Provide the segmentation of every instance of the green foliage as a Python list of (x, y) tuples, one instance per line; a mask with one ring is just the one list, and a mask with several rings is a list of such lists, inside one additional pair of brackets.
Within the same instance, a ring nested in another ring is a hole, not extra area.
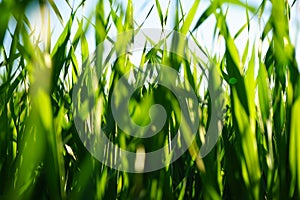
[[(128, 53), (123, 49), (134, 42), (133, 30), (142, 28), (143, 24), (137, 24), (134, 13), (134, 1), (128, 0), (125, 9), (119, 1), (98, 1), (91, 20), (77, 15), (78, 10), (84, 7), (85, 0), (76, 7), (71, 7), (72, 12), (66, 20), (55, 1), (4, 1), (0, 2), (0, 100), (0, 199), (185, 199), (300, 199), (300, 131), (298, 121), (300, 117), (300, 90), (299, 67), (295, 57), (295, 49), (290, 38), (290, 5), (288, 1), (280, 0), (270, 0), (271, 13), (267, 22), (263, 23), (261, 16), (267, 12), (265, 0), (256, 8), (237, 0), (213, 0), (197, 20), (197, 13), (201, 4), (200, 0), (195, 0), (187, 13), (183, 12), (181, 0), (176, 1), (176, 9), (173, 14), (169, 9), (170, 1), (165, 11), (162, 5), (167, 2), (157, 0), (152, 2), (157, 11), (159, 22), (162, 28), (166, 27), (167, 20), (174, 20), (174, 30), (194, 39), (200, 50), (204, 49), (198, 42), (195, 33), (209, 17), (214, 17), (216, 22), (212, 27), (215, 31), (215, 37), (224, 39), (225, 52), (219, 55), (215, 55), (205, 52), (215, 65), (214, 69), (207, 66), (214, 84), (214, 92), (221, 92), (219, 101), (210, 98), (207, 88), (203, 95), (197, 94), (200, 102), (198, 110), (201, 117), (197, 137), (188, 150), (178, 160), (162, 169), (153, 172), (132, 174), (112, 169), (99, 162), (87, 151), (79, 137), (74, 122), (74, 100), (72, 94), (75, 83), (91, 89), (88, 84), (93, 84), (80, 76), (91, 77), (92, 69), (79, 66), (89, 63), (90, 45), (88, 38), (88, 30), (93, 30), (96, 46), (105, 40), (111, 40), (112, 28), (119, 33), (129, 31), (128, 39), (117, 42), (111, 52), (120, 55), (116, 61), (95, 69), (99, 77), (98, 90), (93, 91), (95, 99), (90, 100), (99, 102), (100, 125), (105, 131), (110, 140), (122, 148), (133, 151), (142, 146), (147, 151), (153, 151), (167, 144), (180, 128), (180, 109), (175, 96), (164, 87), (156, 84), (140, 87), (133, 95), (129, 104), (129, 111), (133, 121), (141, 125), (147, 125), (151, 119), (143, 113), (148, 113), (150, 106), (155, 103), (164, 106), (167, 116), (166, 123), (157, 135), (143, 140), (131, 137), (118, 128), (112, 114), (111, 101), (113, 89), (120, 77), (131, 69), (135, 68)], [(191, 68), (192, 64), (202, 65), (192, 51), (185, 52), (190, 60), (186, 60), (166, 51), (165, 41), (154, 42), (149, 38), (140, 58), (141, 66), (164, 64), (183, 72), (184, 82), (189, 83), (192, 90), (199, 91), (204, 76)], [(25, 11), (28, 4), (33, 4), (35, 8), (40, 8), (43, 18), (50, 14), (45, 10), (51, 10), (64, 27), (56, 42), (53, 37), (49, 19), (44, 32), (47, 33), (46, 41), (34, 40), (32, 27)], [(217, 144), (207, 156), (202, 159), (198, 154), (211, 119), (212, 103), (221, 104), (224, 114), (221, 119), (223, 126)], [(234, 5), (244, 9), (247, 21), (235, 34), (230, 32), (226, 20), (227, 8)], [(259, 37), (253, 42), (248, 39), (244, 50), (238, 49), (236, 42), (240, 34), (250, 30), (250, 21), (255, 17), (263, 26)], [(97, 54), (96, 66), (106, 61), (100, 45)], [(88, 115), (90, 102), (82, 102), (80, 115)], [(180, 52), (184, 51), (183, 40), (171, 47)], [(12, 31), (8, 25), (13, 18), (17, 21), (15, 27)], [(259, 44), (267, 43), (267, 51), (263, 52)], [(5, 48), (5, 41), (11, 41), (9, 49)], [(146, 21), (153, 9), (153, 5), (146, 15)], [(78, 90), (78, 96), (83, 95), (83, 90)], [(151, 43), (151, 49), (146, 49), (146, 45)], [(113, 157), (115, 152), (110, 152), (108, 156)]]

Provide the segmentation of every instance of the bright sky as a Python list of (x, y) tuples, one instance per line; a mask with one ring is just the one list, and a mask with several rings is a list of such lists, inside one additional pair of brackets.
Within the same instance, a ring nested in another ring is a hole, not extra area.
[[(213, 34), (215, 22), (215, 18), (212, 16), (204, 22), (199, 28), (196, 35), (198, 40), (210, 53), (220, 53), (224, 51), (223, 45), (217, 41), (213, 41)], [(228, 14), (226, 19), (231, 33), (233, 36), (246, 21), (245, 9), (237, 6), (230, 5)], [(236, 39), (236, 44), (240, 53), (243, 51), (248, 38), (250, 38), (250, 42), (258, 42), (254, 40), (259, 38), (259, 27), (257, 18), (252, 18), (250, 26), (250, 35), (245, 31)], [(300, 63), (300, 45), (296, 37), (299, 33), (299, 27), (300, 19), (297, 15), (300, 9), (299, 1), (292, 9), (291, 32), (291, 38), (293, 43), (296, 47), (296, 51), (298, 63)], [(139, 25), (145, 18), (152, 5), (155, 5), (155, 1), (143, 0), (133, 0), (134, 8), (134, 19)], [(52, 42), (52, 48), (63, 28), (52, 10), (50, 14), (51, 24), (51, 28), (53, 29)], [(29, 8), (28, 15), (34, 29), (36, 29), (36, 36), (41, 29), (41, 23), (42, 25), (39, 9), (34, 10)], [(160, 21), (158, 16), (156, 7), (155, 6), (150, 15), (144, 24), (144, 28), (160, 28)], [(87, 0), (84, 5), (84, 9), (79, 9), (77, 15), (79, 18), (83, 15), (89, 18), (95, 6), (97, 1), (91, 0)], [(63, 17), (65, 24), (70, 15), (71, 9), (64, 0), (54, 0), (58, 7)], [(210, 0), (202, 0), (200, 3), (197, 14), (193, 22), (194, 25), (198, 19), (206, 8), (210, 5)], [(92, 53), (95, 49), (94, 33), (90, 30), (87, 35), (87, 39), (89, 44), (90, 53)], [(186, 1), (182, 0), (182, 4), (184, 12), (187, 13), (193, 2), (194, 1)], [(170, 14), (174, 14), (176, 2), (175, 0), (171, 0), (169, 12)], [(248, 0), (248, 4), (258, 8), (260, 1), (256, 0)], [(161, 5), (164, 15), (166, 10), (168, 1), (166, 0), (161, 0)], [(173, 26), (172, 15), (168, 17), (167, 29), (172, 29)], [(75, 7), (79, 4), (81, 0), (69, 0), (70, 4)], [(10, 23), (10, 30), (13, 31), (15, 26), (15, 22), (13, 19)], [(10, 45), (10, 40), (5, 40), (6, 49), (8, 50)], [(265, 23), (270, 13), (266, 13), (263, 17)], [(77, 25), (73, 27), (72, 35), (76, 33)], [(121, 0), (122, 4), (126, 9), (126, 0)], [(107, 5), (105, 10), (110, 10), (109, 7), (108, 1), (105, 1)], [(266, 51), (267, 41), (263, 46), (263, 51)], [(271, 6), (269, 2), (266, 7), (270, 10)], [(113, 31), (112, 31), (111, 35), (117, 34)], [(47, 25), (47, 21), (43, 23)], [(45, 36), (47, 34), (41, 34)]]

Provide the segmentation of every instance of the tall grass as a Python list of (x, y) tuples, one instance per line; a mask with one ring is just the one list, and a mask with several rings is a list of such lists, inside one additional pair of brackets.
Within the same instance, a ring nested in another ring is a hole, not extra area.
[[(134, 2), (130, 0), (126, 1), (127, 8), (117, 1), (110, 1), (106, 4), (103, 0), (98, 1), (94, 11), (90, 16), (84, 17), (77, 13), (84, 8), (84, 1), (75, 6), (69, 3), (71, 10), (71, 15), (64, 19), (60, 9), (53, 1), (17, 1), (1, 0), (0, 5), (1, 16), (0, 38), (0, 199), (180, 199), (300, 199), (300, 130), (297, 122), (300, 117), (300, 91), (299, 68), (295, 54), (295, 49), (290, 37), (290, 7), (298, 3), (281, 0), (261, 1), (258, 8), (237, 0), (213, 0), (199, 18), (197, 12), (202, 4), (199, 0), (195, 0), (187, 14), (182, 8), (183, 1), (177, 0), (174, 13), (168, 8), (164, 11), (162, 4), (167, 2), (155, 0), (146, 17), (157, 11), (160, 26), (164, 28), (168, 20), (174, 21), (174, 30), (194, 39), (200, 49), (205, 49), (196, 39), (197, 30), (212, 16), (217, 22), (210, 27), (214, 30), (214, 39), (220, 39), (225, 51), (213, 55), (208, 49), (206, 54), (214, 63), (213, 73), (218, 89), (222, 91), (220, 103), (224, 112), (222, 119), (223, 126), (217, 143), (209, 154), (203, 158), (197, 156), (195, 152), (201, 145), (201, 138), (209, 126), (211, 103), (216, 100), (210, 98), (207, 88), (204, 95), (196, 94), (199, 99), (200, 126), (195, 143), (177, 160), (165, 168), (153, 172), (143, 173), (128, 173), (109, 168), (98, 161), (87, 151), (78, 134), (74, 122), (74, 98), (72, 93), (82, 74), (90, 69), (81, 67), (88, 60), (91, 53), (87, 30), (93, 30), (96, 45), (112, 38), (113, 29), (118, 33), (143, 27), (143, 24), (137, 24), (134, 15)], [(110, 103), (113, 89), (119, 78), (127, 71), (135, 67), (131, 61), (128, 53), (101, 69), (96, 69), (99, 76), (99, 90), (96, 97), (102, 103), (101, 124), (110, 140), (124, 149), (134, 151), (142, 144), (147, 151), (153, 151), (165, 145), (178, 130), (178, 104), (174, 95), (165, 88), (155, 84), (151, 84), (136, 91), (131, 100), (132, 118), (143, 126), (150, 120), (137, 114), (147, 111), (147, 105), (142, 97), (153, 95), (153, 103), (159, 103), (165, 107), (168, 120), (158, 135), (143, 141), (129, 137), (118, 128), (112, 114)], [(168, 64), (178, 71), (184, 71), (184, 81), (189, 83), (195, 91), (199, 91), (202, 79), (200, 74), (194, 72), (191, 68), (191, 60), (183, 60), (174, 54), (165, 52), (162, 45), (158, 45), (149, 39), (152, 48), (144, 50), (140, 59), (142, 64)], [(46, 20), (50, 9), (65, 26), (56, 41), (52, 34), (51, 21), (43, 25), (43, 35), (34, 39), (35, 31), (25, 11), (29, 4)], [(245, 25), (236, 33), (231, 32), (227, 24), (228, 9), (232, 6), (238, 6), (244, 9), (246, 17)], [(239, 49), (236, 41), (241, 33), (250, 33), (251, 20), (257, 20), (260, 25), (259, 34), (254, 41), (247, 38), (245, 49)], [(269, 6), (271, 10), (265, 23), (262, 18), (265, 13), (269, 13)], [(17, 23), (11, 29), (13, 18)], [(10, 47), (4, 45), (8, 40)]]

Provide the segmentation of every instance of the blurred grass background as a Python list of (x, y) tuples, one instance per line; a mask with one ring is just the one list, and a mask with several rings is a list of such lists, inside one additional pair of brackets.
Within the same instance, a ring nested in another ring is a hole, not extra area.
[[(79, 13), (85, 9), (85, 1), (74, 3), (66, 1), (71, 11), (67, 17), (54, 0), (27, 0), (19, 1), (1, 0), (0, 5), (0, 138), (0, 199), (254, 199), (300, 199), (300, 130), (297, 121), (300, 117), (300, 91), (299, 68), (296, 57), (295, 42), (291, 35), (291, 10), (299, 5), (297, 1), (273, 0), (263, 0), (256, 6), (248, 5), (247, 1), (229, 0), (214, 0), (199, 14), (203, 1), (195, 0), (186, 12), (183, 8), (183, 0), (169, 1), (175, 5), (175, 9), (170, 9), (166, 1), (151, 1), (149, 10), (144, 10), (146, 20), (150, 13), (155, 13), (159, 20), (155, 22), (164, 29), (171, 20), (172, 29), (194, 39), (216, 65), (215, 75), (223, 95), (222, 106), (225, 114), (222, 119), (223, 125), (219, 140), (211, 152), (203, 159), (196, 156), (191, 149), (169, 166), (158, 171), (141, 174), (132, 174), (114, 170), (103, 165), (91, 156), (80, 140), (74, 124), (72, 91), (82, 71), (81, 64), (87, 60), (92, 48), (117, 33), (142, 27), (144, 23), (137, 23), (138, 16), (134, 15), (135, 1), (99, 0), (94, 9), (87, 17)], [(103, 104), (101, 123), (111, 140), (123, 148), (136, 149), (140, 141), (130, 138), (116, 127), (109, 104), (113, 87), (122, 74), (135, 66), (129, 55), (125, 55), (103, 69), (99, 83), (100, 88), (98, 97)], [(168, 115), (166, 124), (159, 135), (144, 143), (146, 150), (154, 150), (169, 142), (169, 133), (176, 134), (179, 125), (176, 113), (176, 99), (163, 88), (154, 84), (137, 91), (133, 99), (133, 106), (138, 106), (143, 95), (153, 93), (156, 101), (165, 107)], [(179, 71), (183, 71), (184, 79), (198, 92), (202, 80), (201, 76), (193, 71), (189, 60), (184, 61), (154, 45), (150, 51), (144, 51), (138, 60), (139, 64), (169, 64)], [(196, 39), (197, 31), (211, 17), (215, 21), (210, 26), (213, 31), (212, 37), (224, 51), (212, 51)], [(198, 141), (205, 135), (208, 124), (210, 104), (209, 94), (205, 90), (205, 95), (197, 94), (202, 103), (199, 103), (199, 114), (203, 117), (200, 124)], [(244, 9), (245, 22), (236, 32), (231, 31), (226, 20), (232, 6), (237, 6)], [(40, 27), (33, 27), (31, 19), (27, 17), (29, 12), (39, 12), (41, 17)], [(61, 23), (64, 27), (57, 38), (53, 36), (53, 23)], [(244, 39), (245, 45), (242, 50), (239, 43), (241, 34), (249, 35)], [(254, 19), (258, 28), (253, 39), (251, 33)], [(50, 22), (50, 12), (56, 16), (56, 22)], [(91, 44), (89, 37), (93, 37), (94, 44)], [(142, 118), (133, 114), (137, 121)], [(296, 37), (300, 28), (296, 26)]]

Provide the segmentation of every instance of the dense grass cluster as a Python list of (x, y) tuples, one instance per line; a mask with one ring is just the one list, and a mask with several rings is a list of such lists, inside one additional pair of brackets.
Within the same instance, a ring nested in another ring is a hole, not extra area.
[[(107, 2), (99, 0), (93, 14), (85, 17), (78, 14), (84, 7), (84, 1), (74, 6), (67, 1), (72, 13), (65, 20), (60, 9), (53, 0), (43, 1), (35, 1), (27, 0), (19, 1), (1, 0), (0, 5), (1, 16), (0, 21), (0, 199), (259, 199), (300, 199), (300, 130), (299, 126), (300, 110), (300, 90), (299, 67), (296, 59), (294, 46), (290, 38), (290, 9), (298, 3), (281, 0), (262, 0), (258, 7), (249, 6), (246, 1), (230, 0), (213, 0), (199, 18), (195, 16), (201, 5), (200, 0), (195, 0), (186, 14), (182, 8), (183, 1), (175, 0), (177, 9), (173, 12), (160, 6), (166, 1), (152, 1), (153, 7), (147, 11), (146, 21), (150, 13), (158, 12), (160, 26), (164, 29), (168, 20), (174, 22), (173, 30), (192, 39), (201, 51), (205, 49), (197, 39), (196, 32), (210, 16), (217, 22), (210, 27), (214, 30), (214, 39), (219, 40), (225, 51), (213, 54), (208, 50), (204, 51), (214, 65), (202, 65), (192, 51), (185, 51), (187, 59), (183, 59), (175, 54), (165, 51), (163, 41), (156, 43), (149, 38), (147, 42), (151, 48), (144, 49), (140, 58), (140, 66), (165, 64), (172, 67), (183, 74), (183, 82), (189, 83), (193, 91), (199, 91), (204, 77), (190, 66), (194, 64), (204, 67), (208, 71), (220, 98), (211, 100), (207, 87), (204, 93), (198, 92), (200, 124), (196, 139), (189, 149), (177, 160), (168, 166), (157, 171), (145, 173), (128, 173), (109, 168), (93, 157), (87, 150), (80, 139), (74, 123), (74, 86), (79, 83), (88, 88), (89, 81), (82, 78), (82, 74), (88, 76), (91, 72), (90, 68), (80, 66), (89, 61), (91, 52), (87, 36), (89, 30), (94, 33), (95, 47), (105, 40), (111, 41), (113, 29), (118, 33), (143, 28), (143, 24), (137, 24), (134, 15), (134, 2), (130, 0), (126, 1), (126, 7), (118, 1), (111, 0)], [(131, 137), (120, 130), (113, 117), (110, 103), (114, 86), (123, 74), (132, 69), (139, 71), (139, 67), (133, 64), (130, 53), (119, 54), (118, 48), (113, 48), (111, 54), (118, 54), (118, 59), (99, 68), (92, 66), (99, 78), (94, 99), (101, 103), (100, 124), (111, 141), (123, 148), (134, 152), (142, 146), (147, 151), (153, 151), (167, 144), (179, 129), (179, 108), (177, 99), (170, 91), (154, 82), (136, 90), (130, 101), (130, 111), (132, 118), (137, 124), (144, 125), (150, 122), (148, 116), (144, 114), (152, 103), (161, 104), (165, 108), (167, 115), (166, 123), (158, 135), (144, 140)], [(198, 153), (209, 125), (211, 116), (210, 110), (213, 103), (220, 105), (221, 120), (223, 125), (217, 143), (209, 154), (203, 158)], [(56, 14), (57, 20), (65, 25), (59, 37), (54, 40), (50, 21), (42, 26), (42, 33), (39, 38), (34, 37), (36, 33), (27, 15), (28, 4), (33, 12), (40, 12), (43, 20), (49, 18), (49, 10)], [(246, 22), (235, 34), (229, 31), (226, 18), (230, 6), (238, 6), (245, 10)], [(254, 40), (247, 39), (245, 49), (238, 49), (236, 41), (240, 34), (250, 32), (250, 22), (255, 19), (262, 28)], [(266, 12), (270, 13), (266, 22), (261, 18)], [(133, 43), (134, 38), (124, 42), (125, 47)], [(105, 60), (100, 50), (97, 59)], [(174, 44), (180, 52), (181, 45)], [(115, 152), (109, 152), (113, 158)], [(87, 105), (86, 112), (90, 111)]]

